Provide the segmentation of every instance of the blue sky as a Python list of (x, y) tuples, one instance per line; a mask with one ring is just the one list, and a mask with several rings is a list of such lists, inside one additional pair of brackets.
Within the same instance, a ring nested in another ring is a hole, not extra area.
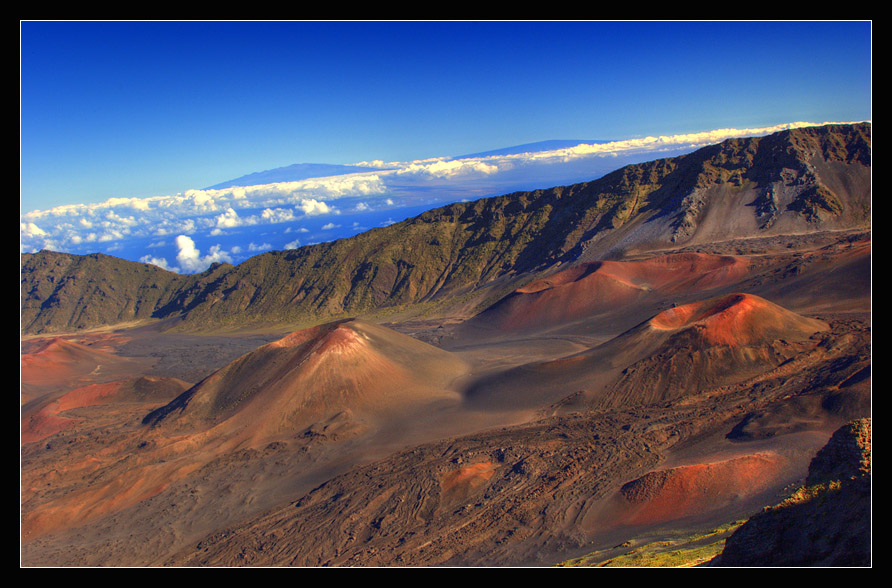
[(618, 140), (709, 131), (714, 129), (768, 127), (796, 121), (857, 121), (871, 118), (871, 22), (21, 22), (21, 213), (120, 198), (149, 198), (209, 187), (243, 175), (297, 163), (349, 164), (374, 160), (403, 162), (479, 152), (549, 139)]

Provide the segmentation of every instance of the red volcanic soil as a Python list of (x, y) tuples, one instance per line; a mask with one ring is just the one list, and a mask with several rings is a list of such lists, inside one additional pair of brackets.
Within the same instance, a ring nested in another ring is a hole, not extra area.
[(772, 488), (785, 472), (786, 460), (775, 453), (761, 453), (710, 463), (704, 463), (652, 471), (637, 479), (623, 485), (616, 500), (616, 510), (611, 514), (616, 524), (631, 525), (643, 525), (664, 523), (691, 516), (704, 514), (756, 496)]
[[(67, 525), (91, 520), (120, 508), (124, 508), (164, 490), (178, 472), (185, 471), (182, 464), (151, 463), (151, 452), (139, 457), (134, 451), (138, 446), (139, 421), (145, 414), (181, 394), (190, 385), (177, 379), (160, 377), (140, 377), (79, 387), (58, 397), (44, 400), (22, 412), (21, 445), (28, 462), (22, 473), (23, 503), (51, 498), (35, 510), (29, 507), (22, 517), (22, 536), (31, 538)], [(59, 445), (65, 448), (56, 460), (45, 461), (54, 435), (59, 435)], [(65, 490), (61, 495), (44, 493), (49, 486)], [(46, 448), (34, 443), (49, 440)]]
[[(141, 413), (143, 426), (117, 428), (114, 443), (108, 440), (101, 454), (87, 454), (56, 472), (38, 468), (28, 474), (25, 487), (39, 489), (42, 478), (48, 475), (78, 486), (78, 490), (43, 504), (23, 516), (23, 536), (31, 539), (60, 528), (82, 524), (133, 505), (164, 491), (169, 485), (234, 449), (267, 448), (272, 440), (295, 441), (333, 427), (348, 438), (388, 422), (387, 418), (408, 419), (425, 416), (429, 408), (438, 403), (459, 404), (459, 395), (448, 388), (466, 369), (465, 363), (449, 353), (392, 330), (373, 324), (353, 320), (326, 324), (291, 334), (242, 356), (159, 408), (157, 404)], [(119, 383), (82, 387), (56, 399), (23, 428), (26, 441), (44, 438), (67, 426), (63, 411), (124, 398), (125, 387)], [(456, 488), (475, 486), (472, 479), (453, 483)], [(89, 469), (91, 482), (83, 486), (78, 481)]]
[(66, 382), (74, 378), (92, 373), (102, 363), (114, 363), (120, 359), (106, 351), (102, 351), (60, 338), (54, 338), (43, 342), (35, 349), (21, 355), (21, 375), (23, 383), (39, 385), (61, 382)]
[(694, 329), (704, 342), (711, 345), (723, 345), (734, 346), (760, 344), (780, 339), (797, 340), (806, 339), (816, 332), (828, 329), (829, 325), (821, 321), (798, 315), (757, 296), (746, 294), (732, 294), (669, 309), (658, 314), (649, 321), (648, 326), (657, 331), (677, 331), (683, 329)]
[(588, 402), (600, 407), (632, 406), (673, 399), (742, 381), (773, 369), (797, 353), (795, 345), (804, 344), (815, 333), (829, 328), (828, 323), (798, 315), (759, 297), (748, 294), (730, 294), (666, 310), (609, 341), (585, 351), (555, 360), (522, 365), (498, 374), (482, 377), (466, 389), (466, 401), (480, 407), (549, 405), (580, 391)]
[(482, 462), (452, 470), (441, 477), (440, 485), (442, 502), (451, 505), (465, 501), (476, 490), (483, 487), (490, 479), (499, 465), (489, 462)]
[(21, 445), (44, 439), (70, 427), (75, 425), (79, 419), (61, 414), (74, 409), (112, 403), (145, 404), (150, 409), (177, 396), (188, 388), (187, 383), (172, 378), (145, 377), (137, 379), (120, 380), (99, 384), (92, 384), (75, 389), (51, 401), (37, 410), (25, 415), (21, 427)]
[(630, 303), (654, 291), (664, 294), (692, 293), (730, 286), (746, 277), (750, 264), (745, 257), (696, 253), (678, 253), (637, 261), (602, 261), (577, 265), (524, 286), (480, 315), (476, 321), (503, 330), (523, 330), (536, 327), (558, 325), (608, 311)]
[(72, 389), (85, 384), (109, 381), (141, 374), (146, 366), (146, 362), (120, 357), (109, 351), (107, 346), (96, 348), (61, 338), (53, 338), (42, 341), (33, 341), (23, 346), (23, 352), (20, 357), (22, 397), (23, 404), (45, 393)]
[(666, 310), (606, 345), (594, 357), (619, 357), (623, 350), (633, 350), (639, 356), (625, 355), (632, 361), (624, 367), (620, 376), (607, 389), (600, 401), (604, 406), (618, 406), (671, 400), (738, 383), (771, 371), (818, 342), (809, 340), (814, 334), (830, 329), (828, 323), (799, 315), (759, 297), (748, 294), (730, 294)]
[(118, 393), (123, 383), (119, 382), (110, 382), (103, 384), (89, 385), (83, 388), (79, 388), (46, 405), (39, 410), (23, 419), (21, 430), (21, 445), (44, 439), (74, 425), (77, 421), (59, 414), (71, 409), (98, 404)]
[(76, 421), (65, 417), (58, 416), (58, 411), (54, 406), (50, 405), (23, 420), (21, 427), (20, 439), (22, 445), (42, 440), (68, 428), (74, 425)]
[[(43, 505), (37, 510), (26, 513), (22, 518), (21, 532), (23, 538), (32, 539), (47, 533), (100, 518), (110, 513), (124, 509), (163, 492), (172, 482), (185, 476), (199, 468), (202, 464), (194, 462), (161, 462), (121, 470), (103, 481)], [(77, 475), (76, 469), (70, 475)], [(98, 463), (95, 469), (100, 470)]]
[(450, 383), (466, 370), (465, 364), (450, 353), (378, 325), (353, 320), (326, 324), (293, 333), (279, 340), (260, 347), (219, 370), (167, 405), (147, 416), (145, 422), (164, 429), (185, 432), (207, 431), (218, 426), (217, 433), (262, 439), (291, 434), (312, 424), (346, 411), (360, 419), (374, 419), (377, 415), (394, 414), (446, 399), (457, 400), (457, 394), (448, 390)]

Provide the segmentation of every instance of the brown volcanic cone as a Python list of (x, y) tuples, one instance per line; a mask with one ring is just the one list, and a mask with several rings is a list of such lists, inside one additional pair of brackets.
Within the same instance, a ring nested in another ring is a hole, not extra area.
[[(396, 430), (418, 426), (432, 413), (459, 405), (460, 395), (448, 389), (454, 379), (465, 373), (465, 364), (451, 354), (410, 337), (370, 323), (350, 319), (299, 331), (260, 347), (229, 364), (160, 407), (158, 402), (139, 413), (143, 426), (117, 428), (113, 439), (101, 439), (102, 449), (50, 474), (36, 465), (25, 484), (37, 494), (42, 478), (54, 475), (68, 492), (35, 497), (22, 519), (23, 537), (31, 540), (53, 531), (88, 523), (148, 500), (205, 466), (222, 467), (216, 460), (228, 452), (270, 447), (274, 442), (313, 439), (344, 440), (363, 434), (387, 436)], [(31, 441), (76, 425), (59, 420), (73, 415), (62, 411), (117, 399), (119, 404), (134, 396), (134, 391), (117, 386), (81, 388), (49, 405), (45, 416), (57, 418), (45, 423), (36, 422), (27, 430)], [(82, 480), (84, 467), (91, 471), (90, 480)], [(330, 450), (349, 452), (350, 447)]]
[(749, 346), (780, 339), (793, 340), (808, 339), (813, 333), (829, 328), (825, 322), (798, 315), (757, 296), (745, 294), (732, 294), (669, 309), (652, 318), (646, 325), (652, 330), (676, 333), (683, 331), (691, 332), (708, 345), (723, 345), (731, 347)]
[(112, 363), (119, 360), (115, 356), (104, 351), (99, 351), (77, 343), (60, 338), (53, 338), (41, 343), (36, 349), (21, 354), (21, 375), (23, 383), (39, 386), (44, 385), (52, 385), (92, 373), (101, 363)]
[(433, 402), (458, 398), (448, 385), (465, 370), (465, 364), (449, 353), (381, 326), (356, 320), (326, 324), (293, 333), (243, 356), (210, 376), (167, 405), (147, 415), (144, 423), (174, 431), (193, 432), (218, 427), (227, 432), (239, 431), (255, 438), (267, 438), (296, 431), (343, 412), (365, 419), (402, 413)]
[(627, 406), (667, 400), (696, 393), (753, 377), (776, 367), (802, 350), (799, 344), (806, 341), (815, 333), (830, 328), (825, 322), (798, 315), (757, 296), (746, 294), (731, 294), (669, 309), (608, 342), (583, 352), (553, 361), (525, 365), (477, 382), (467, 393), (468, 402), (491, 406), (500, 403), (543, 407), (579, 392), (595, 406)]
[(665, 293), (697, 292), (730, 285), (744, 278), (749, 268), (749, 261), (744, 257), (695, 253), (678, 253), (637, 261), (601, 261), (577, 265), (522, 287), (477, 317), (473, 323), (504, 331), (524, 330), (551, 327), (615, 309), (635, 301), (653, 291)]
[(51, 338), (28, 346), (20, 356), (22, 405), (46, 393), (72, 389), (81, 385), (97, 382), (103, 382), (139, 373), (144, 366), (142, 362), (118, 356), (105, 350), (98, 349), (61, 338)]

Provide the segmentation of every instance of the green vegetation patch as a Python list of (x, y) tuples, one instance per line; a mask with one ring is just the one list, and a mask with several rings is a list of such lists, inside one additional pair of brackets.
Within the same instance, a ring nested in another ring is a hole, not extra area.
[(691, 567), (705, 564), (723, 552), (726, 538), (746, 521), (731, 522), (704, 530), (693, 530), (689, 529), (663, 532), (652, 536), (637, 537), (614, 547), (593, 552), (581, 557), (561, 562), (558, 567)]

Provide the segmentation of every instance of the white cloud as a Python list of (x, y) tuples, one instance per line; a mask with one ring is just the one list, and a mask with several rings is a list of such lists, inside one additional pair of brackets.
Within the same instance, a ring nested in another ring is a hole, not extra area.
[(109, 230), (98, 236), (98, 242), (108, 242), (123, 239), (125, 235), (121, 231), (113, 230)]
[[(528, 165), (548, 165), (594, 158), (633, 154), (642, 161), (662, 151), (692, 149), (733, 137), (764, 135), (781, 130), (814, 125), (804, 121), (774, 126), (757, 128), (729, 128), (675, 135), (642, 137), (601, 144), (581, 144), (569, 148), (538, 152), (459, 159), (432, 158), (406, 162), (363, 162), (359, 165), (379, 167), (378, 171), (259, 185), (210, 190), (187, 190), (180, 194), (142, 198), (110, 198), (100, 203), (64, 205), (25, 213), (20, 216), (21, 251), (35, 251), (42, 249), (86, 251), (88, 247), (102, 243), (108, 250), (142, 238), (149, 248), (161, 247), (168, 237), (193, 235), (199, 232), (216, 236), (239, 227), (264, 224), (293, 223), (305, 217), (342, 214), (336, 204), (338, 199), (356, 198), (344, 211), (362, 212), (386, 206), (404, 206), (472, 199), (499, 193), (500, 186), (508, 185), (510, 174), (530, 170), (529, 177), (537, 177), (540, 168), (523, 168)], [(199, 267), (205, 259), (227, 255), (218, 249), (201, 256), (186, 247), (180, 249), (188, 268)], [(284, 232), (307, 230), (288, 226)]]
[(185, 273), (194, 273), (203, 271), (214, 262), (232, 262), (232, 258), (217, 245), (211, 247), (207, 255), (201, 256), (199, 249), (197, 249), (193, 240), (186, 235), (179, 235), (176, 239), (176, 244), (178, 248), (177, 261), (179, 262), (181, 271)]
[(242, 222), (237, 213), (234, 209), (230, 207), (223, 213), (216, 217), (216, 229), (239, 227)]
[(334, 209), (324, 202), (313, 199), (303, 199), (297, 207), (308, 216), (312, 216), (331, 213)]
[(469, 175), (490, 175), (498, 172), (500, 168), (496, 164), (479, 159), (461, 159), (457, 160), (439, 160), (431, 162), (413, 162), (399, 169), (396, 173), (400, 175), (424, 175), (439, 178), (445, 178)]
[(364, 161), (356, 163), (351, 165), (357, 166), (379, 168), (386, 169), (391, 168), (398, 167), (402, 164), (399, 162), (385, 162), (382, 160), (372, 160), (370, 161)]
[(338, 224), (335, 224), (330, 222), (326, 224), (321, 227), (321, 230), (330, 230), (336, 228), (338, 228), (342, 225)]
[(276, 209), (267, 208), (262, 211), (261, 216), (262, 220), (266, 222), (273, 223), (289, 222), (295, 219), (294, 214), (294, 210), (289, 208), (274, 208)]
[(138, 225), (139, 221), (135, 217), (131, 216), (124, 217), (120, 215), (114, 210), (109, 210), (104, 217), (106, 220), (101, 223), (104, 227), (115, 226), (123, 226), (132, 227)]
[(139, 259), (140, 262), (155, 265), (169, 271), (177, 271), (169, 266), (166, 258), (157, 258), (149, 255), (145, 255)]
[(32, 222), (27, 223), (20, 223), (20, 232), (23, 237), (32, 238), (46, 237), (48, 233)]
[[(109, 240), (123, 236), (137, 237), (191, 234), (203, 228), (218, 234), (223, 230), (260, 223), (280, 223), (294, 221), (296, 211), (308, 216), (338, 213), (337, 208), (326, 202), (327, 198), (376, 195), (385, 189), (381, 179), (375, 174), (353, 174), (345, 177), (319, 178), (310, 180), (214, 190), (188, 190), (181, 194), (143, 198), (112, 198), (100, 203), (64, 205), (45, 210), (30, 211), (21, 216), (20, 234), (25, 246), (39, 247), (52, 241), (62, 245), (98, 240), (88, 235), (91, 230), (101, 228), (99, 235)], [(241, 209), (262, 210), (259, 214), (245, 215)]]
[(299, 182), (288, 182), (287, 184), (292, 187), (292, 192), (310, 193), (324, 197), (334, 199), (349, 196), (361, 196), (382, 194), (387, 190), (379, 174), (348, 174), (343, 175), (303, 180)]
[(224, 205), (255, 208), (270, 207), (287, 203), (298, 203), (307, 198), (321, 198), (334, 199), (350, 196), (360, 196), (384, 193), (385, 187), (379, 175), (358, 173), (288, 182), (280, 182), (250, 186), (236, 186), (222, 189), (188, 190), (182, 196), (168, 197), (165, 205), (188, 205), (197, 210), (207, 211), (216, 210)]
[(111, 198), (104, 203), (106, 205), (110, 207), (128, 207), (136, 210), (143, 211), (149, 210), (152, 199), (143, 199), (133, 197), (135, 198)]
[(295, 239), (295, 240), (285, 244), (284, 249), (288, 250), (292, 250), (298, 248), (301, 244), (299, 239)]

